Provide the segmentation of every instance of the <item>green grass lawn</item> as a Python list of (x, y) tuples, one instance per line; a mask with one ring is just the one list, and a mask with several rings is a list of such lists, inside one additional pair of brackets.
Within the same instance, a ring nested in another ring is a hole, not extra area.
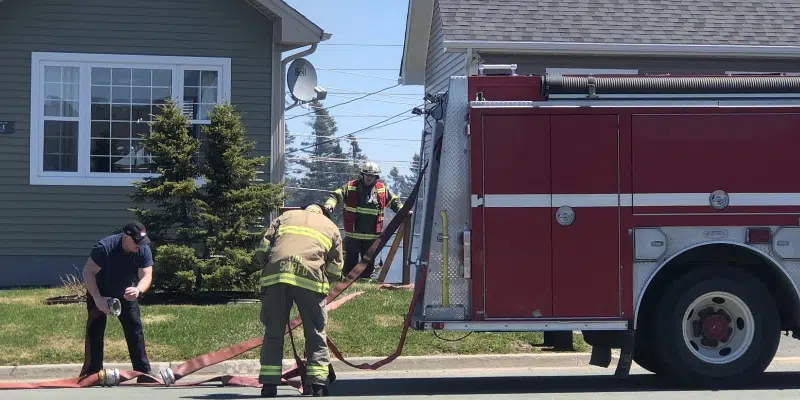
[[(86, 311), (85, 304), (59, 305), (44, 305), (43, 300), (49, 297), (69, 294), (64, 288), (56, 289), (16, 290), (0, 291), (0, 365), (24, 365), (50, 363), (83, 363)], [(260, 304), (238, 304), (215, 306), (155, 305), (141, 307), (148, 355), (152, 361), (181, 361), (262, 335), (264, 330), (259, 321)], [(391, 354), (397, 346), (400, 330), (412, 293), (405, 290), (378, 290), (376, 286), (367, 284), (355, 284), (342, 295), (355, 291), (365, 291), (362, 295), (346, 303), (330, 313), (328, 333), (345, 357), (371, 356), (382, 357)], [(402, 355), (531, 353), (542, 350), (543, 337), (541, 333), (473, 333), (463, 340), (451, 342), (439, 339), (431, 332), (410, 330)], [(111, 316), (106, 327), (105, 362), (125, 362), (130, 361), (119, 321)], [(466, 333), (456, 332), (438, 332), (439, 337), (452, 340), (462, 338)], [(575, 350), (585, 351), (589, 348), (580, 335), (574, 335)], [(295, 331), (296, 342), (302, 357), (302, 328)], [(251, 359), (259, 357), (257, 348), (237, 357)], [(285, 356), (290, 359), (291, 349), (287, 335), (285, 342)]]

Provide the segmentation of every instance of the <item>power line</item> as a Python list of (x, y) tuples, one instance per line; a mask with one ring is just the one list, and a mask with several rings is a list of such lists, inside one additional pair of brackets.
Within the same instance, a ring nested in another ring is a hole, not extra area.
[[(368, 92), (362, 91), (345, 88), (332, 87), (326, 86), (326, 89), (328, 89), (328, 93), (336, 93), (337, 91), (347, 93), (357, 94), (370, 93)], [(389, 93), (379, 94), (379, 96), (409, 96), (415, 99), (419, 99), (425, 96), (424, 92), (420, 93)]]
[(353, 72), (349, 72), (341, 70), (333, 70), (324, 68), (320, 68), (318, 67), (315, 69), (321, 70), (340, 73), (343, 74), (366, 77), (371, 78), (389, 80), (397, 80), (397, 78), (395, 77), (377, 76), (375, 75), (363, 74)]
[(332, 71), (397, 71), (400, 69), (398, 68), (329, 68), (325, 70)]
[[(361, 91), (349, 89), (341, 88), (337, 88), (325, 86), (328, 95), (335, 94), (342, 94), (355, 95), (371, 93), (374, 96), (381, 96), (398, 97), (407, 98), (411, 99), (416, 100), (420, 99), (424, 97), (424, 93), (414, 94), (416, 93), (381, 93)], [(292, 94), (288, 91), (284, 91), (286, 95)]]
[[(353, 102), (360, 99), (391, 89), (400, 85), (399, 83), (392, 86), (384, 88), (375, 92), (369, 93), (361, 97), (345, 102), (336, 104), (332, 106), (325, 108), (330, 109), (336, 107)], [(312, 110), (311, 112), (288, 118), (284, 120), (289, 120), (316, 113)]]
[[(353, 110), (339, 110), (340, 112), (353, 114), (377, 117), (388, 117), (390, 116), (371, 114)], [(323, 110), (327, 108), (324, 106), (319, 106), (317, 107), (309, 104), (309, 108), (320, 110)], [(336, 118), (336, 116), (332, 115), (317, 115), (317, 117), (327, 117)], [(406, 104), (409, 105), (416, 105), (414, 104)]]
[[(395, 104), (408, 105), (414, 105), (415, 103), (388, 100), (376, 99), (364, 99), (365, 101), (369, 101), (387, 103)], [(353, 95), (349, 94), (334, 94), (328, 93), (328, 97), (339, 97), (352, 98)]]
[[(399, 113), (392, 117), (385, 120), (355, 131), (348, 134), (342, 135), (308, 146), (294, 150), (290, 152), (286, 152), (283, 156), (290, 154), (310, 148), (315, 147), (319, 145), (339, 140), (347, 136), (353, 136), (361, 132), (365, 132), (392, 119), (412, 111), (417, 107), (413, 108)], [(381, 128), (387, 126), (407, 120), (415, 117), (418, 115), (414, 115), (405, 119), (400, 120), (381, 126)], [(423, 104), (419, 106), (423, 106)]]
[[(365, 98), (361, 100), (367, 101), (387, 103), (395, 104), (408, 105), (413, 105), (417, 103), (406, 102), (389, 100), (378, 99), (372, 98)], [(334, 93), (328, 92), (327, 95), (329, 97), (343, 97), (347, 99), (350, 99), (358, 95), (351, 93)], [(294, 102), (289, 100), (289, 93), (286, 93), (285, 101), (287, 105), (290, 105)], [(381, 94), (376, 96), (382, 96)], [(410, 98), (407, 99), (411, 100)]]
[(391, 116), (387, 115), (380, 115), (367, 114), (363, 115), (319, 115), (315, 117), (322, 118), (330, 118), (334, 119), (339, 118), (387, 118)]
[[(359, 140), (369, 140), (371, 139), (385, 141), (399, 141), (418, 142), (421, 140), (417, 139), (413, 139), (391, 138), (365, 137), (359, 137)], [(287, 132), (288, 136), (305, 137), (314, 137), (319, 136), (312, 133), (301, 133)]]
[[(305, 160), (319, 161), (328, 162), (337, 162), (352, 163), (354, 162), (352, 158), (339, 158), (333, 157), (315, 156), (303, 158), (299, 157), (289, 157), (286, 159)], [(413, 160), (369, 160), (378, 163), (413, 163)]]
[(369, 44), (363, 43), (365, 44), (353, 43), (321, 43), (318, 45), (325, 46), (346, 46), (369, 47), (402, 47), (404, 44)]
[[(286, 160), (303, 161), (309, 163), (323, 163), (343, 165), (352, 165), (358, 163), (351, 160), (342, 161), (330, 160), (320, 160), (300, 158), (291, 158), (291, 157)], [(380, 162), (376, 161), (376, 163), (385, 166), (383, 167), (395, 166), (412, 168), (416, 165), (410, 161), (406, 162)]]

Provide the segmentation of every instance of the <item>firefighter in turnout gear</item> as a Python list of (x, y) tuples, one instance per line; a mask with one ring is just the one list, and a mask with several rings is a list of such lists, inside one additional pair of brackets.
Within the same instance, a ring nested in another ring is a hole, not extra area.
[[(345, 249), (346, 253), (344, 265), (343, 275), (347, 276), (382, 232), (384, 219), (384, 209), (388, 206), (396, 213), (403, 207), (400, 198), (391, 191), (379, 178), (381, 171), (376, 162), (368, 161), (360, 169), (361, 179), (351, 180), (332, 192), (331, 196), (325, 203), (328, 212), (332, 212), (338, 203), (343, 203), (343, 218), (345, 234)], [(361, 274), (359, 278), (370, 278), (374, 270), (374, 265), (371, 261)]]
[(296, 302), (303, 324), (307, 362), (307, 376), (315, 397), (328, 395), (327, 389), (330, 358), (326, 340), (327, 313), (324, 302), (332, 283), (341, 279), (343, 262), (342, 239), (338, 228), (321, 205), (311, 204), (300, 210), (287, 211), (274, 220), (269, 227), (256, 251), (255, 261), (263, 267), (261, 281), (261, 321), (265, 328), (265, 335), (261, 349), (259, 382), (263, 384), (261, 392), (262, 397), (276, 397), (277, 387), (281, 382), (285, 329), (289, 321), (292, 304)]

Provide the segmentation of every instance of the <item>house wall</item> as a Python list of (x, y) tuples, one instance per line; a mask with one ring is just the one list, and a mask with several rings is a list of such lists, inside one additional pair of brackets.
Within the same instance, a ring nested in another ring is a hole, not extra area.
[(271, 75), (273, 38), (272, 22), (242, 0), (6, 0), (0, 4), (0, 87), (4, 88), (0, 101), (0, 121), (16, 121), (16, 132), (0, 136), (0, 287), (61, 283), (60, 274), (79, 273), (95, 241), (111, 233), (133, 217), (128, 208), (132, 206), (128, 196), (132, 188), (115, 186), (33, 186), (29, 184), (29, 141), (31, 90), (31, 52), (67, 52), (210, 57), (230, 57), (232, 67), (231, 100), (243, 116), (251, 140), (257, 141), (255, 155), (268, 156), (270, 150)]
[(455, 75), (466, 75), (465, 53), (446, 53), (443, 42), (442, 20), (440, 15), (439, 2), (436, 1), (434, 7), (426, 65), (425, 89), (427, 93), (436, 94), (439, 92), (447, 90), (447, 86), (449, 77)]
[(515, 63), (518, 67), (517, 74), (544, 74), (547, 68), (580, 68), (603, 69), (637, 69), (640, 74), (661, 74), (670, 73), (674, 74), (691, 73), (724, 73), (728, 71), (765, 72), (800, 72), (800, 63), (796, 60), (765, 59), (697, 58), (636, 57), (560, 56), (549, 56), (514, 54), (500, 54), (480, 53), (482, 63), (493, 64)]

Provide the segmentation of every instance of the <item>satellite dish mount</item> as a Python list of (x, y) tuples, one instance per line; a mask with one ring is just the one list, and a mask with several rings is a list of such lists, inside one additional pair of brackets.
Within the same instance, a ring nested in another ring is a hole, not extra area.
[(286, 108), (286, 111), (299, 105), (307, 109), (307, 104), (315, 100), (323, 100), (327, 97), (327, 92), (324, 88), (317, 86), (317, 75), (314, 66), (307, 60), (303, 58), (298, 58), (291, 63), (287, 70), (287, 84), (294, 103)]

